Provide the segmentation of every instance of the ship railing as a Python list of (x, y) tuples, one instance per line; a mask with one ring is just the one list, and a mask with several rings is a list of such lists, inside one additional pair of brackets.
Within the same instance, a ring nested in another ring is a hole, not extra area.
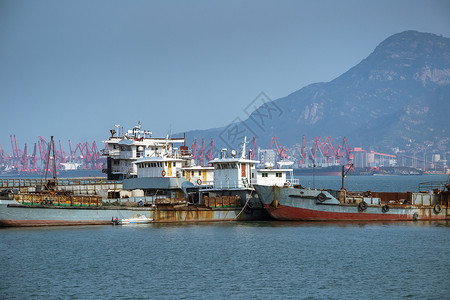
[(120, 155), (120, 150), (118, 149), (111, 149), (113, 150), (107, 149), (104, 149), (100, 150), (102, 156), (116, 156)]
[(116, 167), (112, 166), (111, 171), (113, 173), (120, 173), (125, 174), (134, 172), (132, 168), (124, 167)]
[(77, 207), (97, 207), (102, 206), (103, 202), (101, 196), (93, 195), (68, 195), (48, 194), (36, 193), (38, 194), (29, 193), (27, 194), (14, 194), (14, 199), (19, 203), (25, 205), (65, 206)]
[[(104, 191), (110, 189), (122, 189), (122, 181), (108, 180), (106, 178), (98, 177), (87, 177), (85, 178), (65, 178), (57, 179), (55, 187), (56, 190), (70, 192), (76, 195), (100, 195)], [(0, 189), (17, 189), (24, 193), (34, 193), (42, 190), (44, 185), (48, 183), (42, 178), (13, 178), (15, 179), (0, 178)]]
[(190, 181), (196, 186), (210, 186), (214, 185), (214, 181), (212, 180), (207, 181), (203, 181), (201, 178), (199, 183), (198, 179), (194, 181)]
[(419, 183), (418, 190), (420, 191), (424, 191), (426, 192), (436, 190), (440, 191), (444, 191), (448, 182), (440, 181), (429, 181), (431, 182), (427, 182)]
[(286, 185), (299, 185), (300, 181), (298, 178), (289, 178), (291, 179), (287, 179), (286, 183), (288, 184)]

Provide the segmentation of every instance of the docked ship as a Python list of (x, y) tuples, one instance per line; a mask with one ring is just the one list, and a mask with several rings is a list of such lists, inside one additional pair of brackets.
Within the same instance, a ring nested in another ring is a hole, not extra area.
[(105, 150), (102, 151), (102, 155), (106, 157), (107, 161), (107, 167), (102, 171), (107, 174), (107, 180), (120, 180), (131, 177), (137, 177), (137, 165), (134, 163), (139, 159), (145, 157), (151, 157), (159, 155), (166, 152), (171, 152), (175, 146), (183, 144), (179, 149), (186, 154), (185, 138), (175, 138), (165, 137), (161, 138), (153, 136), (151, 131), (142, 129), (142, 123), (139, 121), (137, 126), (125, 132), (118, 124), (115, 129), (111, 129), (109, 138), (103, 141), (106, 145)]
[[(12, 189), (4, 189), (0, 195), (0, 226), (84, 225), (111, 224), (119, 220), (135, 219), (141, 217), (152, 222), (185, 222), (255, 220), (268, 219), (269, 215), (263, 207), (253, 186), (255, 183), (281, 186), (287, 183), (287, 170), (278, 170), (269, 167), (265, 169), (255, 169), (256, 161), (246, 158), (245, 140), (239, 156), (235, 150), (222, 149), (220, 157), (209, 161), (210, 166), (196, 166), (189, 152), (188, 146), (184, 146), (184, 139), (154, 139), (147, 141), (149, 137), (141, 136), (140, 124), (132, 133), (119, 138), (115, 137), (113, 131), (108, 143), (110, 150), (121, 166), (126, 167), (121, 170), (108, 166), (112, 174), (117, 170), (124, 179), (120, 181), (121, 189), (105, 189), (98, 193), (87, 195), (59, 189), (57, 185), (47, 188), (48, 182), (44, 182), (44, 188), (29, 186), (25, 192)], [(174, 141), (183, 143), (179, 148), (173, 146)], [(107, 159), (114, 164), (113, 159)]]
[[(373, 192), (369, 191), (361, 192), (349, 191), (343, 187), (339, 190), (324, 190), (304, 188), (300, 185), (290, 186), (272, 186), (255, 184), (254, 186), (264, 207), (271, 216), (278, 220), (301, 221), (371, 221), (382, 220), (386, 221), (429, 220), (450, 220), (450, 211), (448, 206), (450, 191), (450, 183), (447, 179), (447, 182), (423, 185), (425, 191), (415, 192)], [(341, 173), (344, 177), (344, 168)]]

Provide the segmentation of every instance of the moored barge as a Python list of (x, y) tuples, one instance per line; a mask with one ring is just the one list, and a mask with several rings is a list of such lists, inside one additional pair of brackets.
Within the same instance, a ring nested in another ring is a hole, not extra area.
[(255, 184), (254, 186), (265, 209), (272, 217), (278, 220), (301, 221), (390, 221), (427, 220), (450, 220), (450, 211), (448, 206), (450, 191), (450, 181), (439, 183), (427, 183), (425, 191), (403, 193), (399, 192), (373, 192), (369, 191), (361, 192), (349, 191), (343, 187), (339, 190), (323, 190), (304, 188), (299, 185), (293, 186), (267, 186)]

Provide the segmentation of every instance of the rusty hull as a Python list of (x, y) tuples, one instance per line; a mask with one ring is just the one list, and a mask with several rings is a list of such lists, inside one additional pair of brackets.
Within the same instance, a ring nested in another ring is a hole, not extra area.
[(152, 206), (110, 205), (105, 204), (97, 206), (97, 203), (93, 203), (89, 206), (72, 206), (70, 205), (64, 206), (60, 203), (53, 202), (53, 204), (22, 204), (12, 199), (8, 200), (0, 200), (0, 226), (48, 226), (71, 225), (97, 225), (112, 224), (112, 218), (131, 218), (142, 215), (152, 219), (156, 223), (197, 222), (230, 221), (242, 221), (267, 219), (269, 217), (263, 208), (256, 208), (250, 209), (246, 207), (219, 207), (215, 208), (196, 205), (180, 204), (156, 205)]

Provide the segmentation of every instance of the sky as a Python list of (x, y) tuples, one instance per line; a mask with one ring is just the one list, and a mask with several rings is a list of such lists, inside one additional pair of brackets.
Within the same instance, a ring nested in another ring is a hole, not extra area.
[(143, 129), (152, 131), (155, 137), (191, 130), (225, 126), (237, 117), (245, 119), (244, 108), (262, 92), (272, 99), (283, 97), (312, 83), (331, 81), (364, 59), (385, 39), (394, 34), (407, 30), (416, 30), (450, 37), (450, 1), (426, 0), (385, 0), (249, 1), (191, 1), (45, 0), (0, 0), (0, 147), (11, 154), (10, 136), (15, 135), (21, 149), (27, 142), (29, 149), (41, 136), (48, 141), (52, 135), (66, 147), (69, 139), (72, 143), (96, 141), (98, 145), (109, 136), (109, 130), (118, 124), (129, 130), (141, 120)]

